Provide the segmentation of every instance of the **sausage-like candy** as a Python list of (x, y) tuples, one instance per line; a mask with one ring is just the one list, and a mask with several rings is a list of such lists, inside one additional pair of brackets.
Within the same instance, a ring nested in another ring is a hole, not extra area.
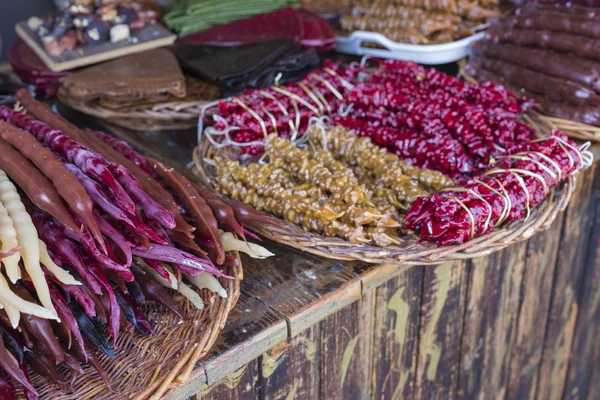
[[(33, 316), (29, 316), (21, 319), (22, 326), (34, 337), (46, 345), (51, 355), (58, 365), (64, 361), (64, 355), (56, 338), (49, 321), (48, 320)], [(19, 284), (14, 285), (10, 285), (12, 291), (24, 300), (34, 303), (37, 302), (29, 292), (29, 291)]]
[(177, 204), (169, 192), (164, 189), (158, 182), (128, 159), (98, 138), (90, 134), (85, 139), (92, 144), (89, 145), (108, 159), (116, 163), (124, 166), (138, 181), (147, 194), (173, 214), (176, 225), (174, 229), (181, 232), (191, 233), (195, 230), (191, 225), (187, 224), (180, 214), (180, 210)]
[(175, 218), (176, 225), (175, 229), (182, 232), (193, 232), (193, 227), (186, 223), (180, 215), (178, 206), (170, 194), (164, 189), (147, 173), (140, 168), (134, 163), (107, 144), (93, 135), (84, 133), (79, 129), (51, 110), (49, 106), (34, 99), (28, 91), (24, 90), (17, 91), (17, 98), (31, 115), (54, 128), (59, 130), (72, 139), (82, 143), (92, 150), (102, 155), (105, 159), (124, 166), (139, 181), (143, 188), (150, 196), (173, 214)]
[(38, 210), (29, 210), (37, 230), (41, 238), (59, 259), (71, 266), (80, 276), (86, 287), (95, 294), (101, 294), (101, 289), (98, 282), (85, 266), (80, 257), (80, 253), (74, 243), (67, 239), (64, 234), (51, 219)]
[(38, 207), (47, 212), (55, 218), (73, 229), (79, 229), (64, 205), (60, 196), (50, 181), (26, 158), (19, 152), (6, 142), (0, 139), (0, 165), (0, 169), (4, 170), (17, 184), (25, 193), (30, 200)]
[(283, 224), (280, 221), (274, 218), (259, 212), (250, 206), (246, 204), (236, 200), (232, 200), (224, 198), (223, 197), (223, 201), (230, 206), (233, 210), (238, 221), (246, 225), (250, 225), (254, 223), (258, 224), (262, 224), (280, 226)]
[(145, 172), (152, 176), (153, 171), (148, 164), (144, 157), (131, 148), (127, 142), (120, 140), (101, 131), (97, 131), (85, 130), (86, 132), (91, 134), (102, 140), (104, 142), (112, 147), (116, 151), (131, 161)]
[(191, 219), (195, 221), (198, 234), (209, 237), (214, 246), (217, 251), (217, 263), (220, 264), (224, 261), (225, 253), (218, 230), (218, 224), (211, 209), (203, 198), (199, 194), (193, 186), (191, 182), (173, 169), (152, 158), (147, 158), (148, 162), (161, 178), (178, 196)]
[(36, 394), (35, 390), (29, 381), (24, 375), (22, 371), (20, 370), (18, 365), (5, 347), (4, 342), (0, 339), (0, 367), (7, 373), (16, 381), (22, 385), (28, 390)]
[(244, 231), (242, 225), (236, 220), (234, 211), (230, 206), (223, 202), (220, 197), (208, 190), (204, 189), (197, 185), (192, 185), (196, 190), (205, 200), (213, 212), (216, 219), (224, 230), (237, 233), (239, 236), (244, 237)]
[(55, 152), (81, 168), (87, 174), (94, 178), (99, 180), (111, 193), (120, 207), (131, 213), (135, 212), (135, 204), (116, 180), (108, 168), (106, 160), (99, 154), (92, 151), (81, 143), (71, 139), (61, 131), (52, 128), (47, 124), (41, 121), (35, 120), (21, 112), (15, 111), (4, 106), (0, 106), (0, 119), (28, 132), (32, 134), (39, 142), (44, 144), (50, 148)]
[[(81, 217), (85, 224), (101, 247), (105, 250), (105, 245), (99, 228), (94, 220), (92, 213), (92, 201), (83, 187), (74, 175), (66, 169), (62, 163), (57, 159), (51, 151), (44, 147), (31, 135), (5, 122), (0, 121), (0, 137), (8, 143), (18, 149), (21, 153), (35, 164), (52, 182), (57, 191), (74, 212)], [(70, 224), (64, 224), (71, 227), (76, 225), (71, 219)]]

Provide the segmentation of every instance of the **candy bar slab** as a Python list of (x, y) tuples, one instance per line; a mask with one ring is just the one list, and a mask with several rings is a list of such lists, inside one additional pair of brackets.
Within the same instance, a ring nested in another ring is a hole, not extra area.
[(72, 50), (66, 51), (59, 56), (50, 56), (46, 51), (38, 35), (28, 27), (26, 22), (22, 22), (16, 25), (15, 29), (20, 38), (27, 43), (52, 71), (63, 71), (89, 65), (148, 50), (171, 45), (176, 39), (176, 35), (172, 34), (167, 28), (159, 24), (148, 25), (138, 32), (133, 32), (129, 40), (115, 43), (107, 42), (94, 46), (78, 46)]

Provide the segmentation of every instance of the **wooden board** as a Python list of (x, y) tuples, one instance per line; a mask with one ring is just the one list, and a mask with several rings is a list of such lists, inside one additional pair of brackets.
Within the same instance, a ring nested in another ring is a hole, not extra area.
[(522, 291), (523, 295), (521, 301), (517, 326), (517, 335), (513, 354), (511, 358), (507, 397), (517, 399), (532, 399), (535, 393), (545, 334), (547, 318), (551, 299), (555, 265), (559, 248), (560, 235), (562, 227), (563, 217), (561, 213), (547, 231), (538, 234), (529, 241), (526, 254), (526, 265), (523, 278)]
[(341, 261), (326, 259), (268, 241), (268, 248), (277, 255), (276, 261), (270, 262), (259, 260), (244, 259), (244, 269), (245, 273), (244, 288), (283, 315), (289, 324), (289, 332), (291, 338), (345, 306), (359, 299), (361, 295), (361, 285), (359, 277)]
[(131, 39), (115, 43), (108, 41), (96, 46), (80, 45), (71, 50), (63, 52), (60, 56), (52, 56), (47, 53), (38, 35), (28, 27), (27, 22), (21, 22), (15, 26), (15, 30), (19, 37), (39, 56), (49, 69), (56, 72), (74, 69), (141, 52), (170, 45), (176, 40), (176, 36), (164, 26), (158, 23), (146, 26), (140, 31), (131, 33)]
[(581, 304), (579, 299), (585, 271), (584, 264), (593, 223), (592, 212), (593, 202), (592, 195), (597, 188), (594, 188), (594, 175), (598, 164), (594, 164), (591, 168), (581, 174), (578, 180), (578, 186), (572, 198), (565, 215), (554, 280), (552, 303), (550, 309), (536, 395), (538, 399), (549, 400), (562, 399), (575, 331), (578, 312)]
[(377, 394), (377, 398), (386, 399), (395, 399), (412, 398), (414, 393), (418, 351), (420, 308), (422, 289), (423, 267), (416, 267), (402, 273), (397, 277), (380, 286), (375, 291), (373, 353), (372, 393)]
[(228, 322), (222, 331), (214, 346), (202, 362), (201, 367), (195, 369), (189, 380), (164, 397), (172, 400), (184, 400), (216, 382), (226, 379), (230, 375), (261, 355), (265, 351), (283, 340), (287, 337), (287, 327), (283, 318), (272, 310), (264, 303), (242, 290), (240, 298), (230, 314)]
[[(600, 340), (600, 197), (596, 197), (594, 209), (595, 213), (593, 228), (589, 240), (587, 256), (584, 262), (585, 273), (578, 303), (580, 304), (575, 328), (568, 373), (563, 396), (575, 400), (584, 399), (587, 388), (590, 383), (591, 373), (594, 367), (595, 346)], [(600, 184), (598, 179), (596, 184)]]
[(254, 360), (235, 370), (230, 372), (224, 376), (218, 381), (210, 385), (203, 386), (190, 400), (253, 400), (257, 398), (258, 392), (258, 361)]
[(281, 342), (262, 355), (259, 360), (260, 366), (260, 384), (261, 398), (265, 400), (302, 399), (314, 399), (318, 398), (320, 378), (319, 369), (320, 354), (318, 347), (320, 340), (320, 326), (316, 324), (288, 341)]
[[(368, 382), (371, 375), (372, 347), (372, 324), (373, 294), (371, 293), (323, 320), (320, 324), (320, 376), (328, 379), (321, 379), (320, 394), (320, 399), (356, 399), (364, 400), (371, 399)], [(358, 323), (349, 324), (350, 320)]]
[(416, 384), (416, 397), (420, 399), (449, 399), (454, 397), (457, 383), (463, 327), (463, 322), (469, 267), (466, 261), (451, 263), (447, 263), (436, 266), (419, 267), (424, 269), (419, 340), (419, 353), (417, 365)]
[(509, 361), (515, 340), (521, 285), (524, 267), (526, 242), (514, 245), (484, 258), (478, 258), (471, 261), (470, 287), (465, 317), (457, 397), (466, 399), (477, 398), (504, 398), (508, 376)]

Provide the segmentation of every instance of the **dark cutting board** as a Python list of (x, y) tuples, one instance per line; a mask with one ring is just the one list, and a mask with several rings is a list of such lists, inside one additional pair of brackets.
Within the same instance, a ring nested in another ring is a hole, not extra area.
[(84, 45), (79, 45), (72, 50), (66, 51), (59, 56), (51, 56), (46, 52), (39, 36), (29, 28), (26, 22), (22, 22), (16, 25), (15, 29), (20, 38), (25, 41), (52, 71), (63, 71), (81, 67), (136, 53), (170, 45), (176, 40), (176, 36), (164, 26), (160, 24), (156, 24), (148, 25), (141, 30), (136, 32), (132, 32), (131, 37), (134, 40), (127, 40), (115, 43), (108, 41), (99, 45), (94, 46)]

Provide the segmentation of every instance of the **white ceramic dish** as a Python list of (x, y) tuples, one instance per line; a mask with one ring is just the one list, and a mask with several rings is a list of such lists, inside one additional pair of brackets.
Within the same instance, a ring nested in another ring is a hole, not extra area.
[[(457, 61), (465, 57), (469, 54), (469, 48), (470, 44), (483, 38), (484, 32), (479, 32), (473, 35), (454, 42), (440, 44), (422, 45), (407, 44), (394, 42), (380, 33), (363, 31), (356, 31), (346, 37), (340, 36), (336, 36), (337, 44), (336, 51), (347, 54), (358, 55), (368, 55), (380, 58), (387, 58), (405, 60), (411, 60), (421, 64), (432, 65), (443, 64)], [(363, 43), (375, 43), (381, 45), (384, 49), (364, 47)]]

